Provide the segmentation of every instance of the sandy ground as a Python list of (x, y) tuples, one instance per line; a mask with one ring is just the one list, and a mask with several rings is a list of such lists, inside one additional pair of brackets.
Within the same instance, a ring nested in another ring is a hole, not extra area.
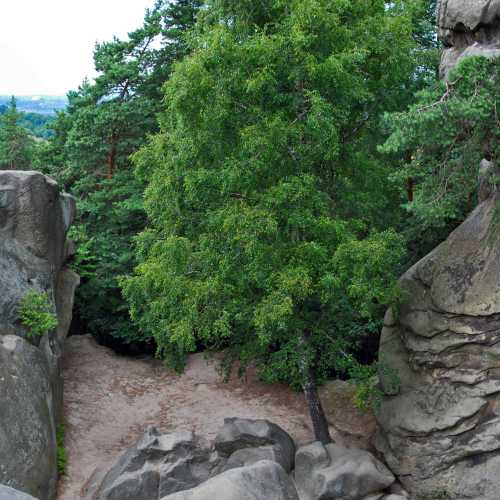
[[(75, 500), (82, 497), (82, 490), (94, 471), (110, 465), (125, 448), (134, 443), (147, 426), (154, 425), (162, 431), (192, 430), (209, 439), (214, 438), (225, 417), (266, 418), (283, 427), (300, 444), (313, 440), (302, 396), (283, 386), (262, 383), (250, 374), (244, 379), (236, 379), (226, 383), (221, 381), (213, 363), (207, 362), (203, 355), (192, 356), (184, 373), (180, 375), (170, 372), (157, 360), (149, 358), (133, 358), (116, 355), (111, 349), (100, 346), (88, 335), (68, 338), (64, 363), (66, 448), (69, 461), (66, 475), (60, 480), (58, 500)], [(349, 445), (343, 437), (334, 430), (334, 440), (340, 444)], [(351, 425), (353, 421), (352, 408), (343, 418)], [(371, 424), (362, 418), (358, 423), (361, 431)], [(357, 439), (354, 431), (353, 440)]]

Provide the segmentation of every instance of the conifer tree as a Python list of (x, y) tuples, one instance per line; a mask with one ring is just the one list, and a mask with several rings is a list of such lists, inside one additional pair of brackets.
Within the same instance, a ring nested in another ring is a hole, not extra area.
[(86, 329), (104, 341), (128, 343), (145, 340), (130, 322), (127, 307), (118, 284), (118, 277), (132, 271), (134, 263), (132, 238), (143, 229), (146, 223), (142, 200), (144, 183), (136, 178), (129, 157), (145, 143), (147, 135), (158, 130), (156, 115), (161, 108), (162, 86), (168, 78), (174, 63), (188, 51), (184, 33), (195, 23), (197, 10), (202, 3), (198, 0), (182, 0), (176, 1), (158, 0), (152, 9), (147, 10), (142, 27), (131, 32), (125, 40), (116, 39), (96, 45), (94, 56), (95, 67), (99, 74), (94, 82), (84, 81), (78, 90), (69, 93), (69, 106), (67, 112), (60, 114), (54, 126), (56, 134), (44, 152), (40, 163), (79, 200), (79, 213), (72, 235), (79, 245), (77, 269), (83, 278), (77, 293), (76, 311)]

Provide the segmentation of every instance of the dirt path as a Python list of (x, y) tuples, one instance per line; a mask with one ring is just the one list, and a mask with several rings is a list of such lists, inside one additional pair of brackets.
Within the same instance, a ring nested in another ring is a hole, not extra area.
[(182, 429), (193, 430), (208, 438), (214, 437), (225, 417), (266, 418), (283, 427), (300, 443), (312, 439), (302, 397), (286, 387), (265, 384), (250, 376), (245, 380), (235, 380), (227, 384), (221, 382), (212, 363), (208, 365), (202, 355), (192, 355), (184, 374), (180, 376), (168, 372), (158, 360), (130, 358), (119, 356), (109, 349), (98, 345), (90, 336), (76, 336), (68, 339), (64, 364), (66, 445), (69, 461), (66, 474), (60, 482), (59, 500), (75, 500), (81, 497), (82, 488), (97, 467), (101, 468), (112, 462), (123, 449), (132, 444), (148, 425), (154, 425), (162, 431), (172, 431)]

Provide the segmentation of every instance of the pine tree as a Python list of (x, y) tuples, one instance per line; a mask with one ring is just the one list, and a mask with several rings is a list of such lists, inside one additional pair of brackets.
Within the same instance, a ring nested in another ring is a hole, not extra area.
[(156, 115), (161, 109), (162, 87), (172, 70), (173, 64), (189, 50), (185, 37), (186, 31), (196, 22), (196, 13), (201, 2), (197, 0), (180, 0), (176, 2), (158, 0), (153, 9), (147, 11), (142, 26), (131, 32), (125, 40), (116, 39), (96, 45), (94, 56), (95, 67), (99, 74), (94, 82), (84, 81), (78, 90), (69, 93), (68, 111), (60, 114), (54, 126), (55, 135), (43, 153), (41, 164), (45, 164), (48, 172), (61, 182), (65, 188), (78, 198), (79, 214), (72, 235), (79, 245), (78, 272), (84, 277), (77, 293), (76, 310), (86, 330), (105, 342), (124, 343), (147, 340), (129, 320), (128, 309), (118, 284), (118, 277), (130, 273), (135, 265), (132, 238), (145, 227), (146, 221), (142, 199), (144, 183), (136, 178), (129, 157), (146, 142), (147, 135), (158, 131)]

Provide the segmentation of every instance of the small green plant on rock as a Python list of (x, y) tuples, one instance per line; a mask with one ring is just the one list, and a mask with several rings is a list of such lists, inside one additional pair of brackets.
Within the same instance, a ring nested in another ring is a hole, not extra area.
[(37, 338), (42, 336), (46, 333), (56, 328), (58, 324), (56, 315), (53, 313), (47, 292), (40, 292), (30, 289), (20, 301), (18, 312), (22, 325), (27, 328), (27, 334), (28, 338)]
[(451, 500), (451, 497), (448, 492), (447, 492), (443, 490), (439, 490), (441, 491), (434, 492), (431, 497), (431, 500)]
[(56, 433), (57, 455), (57, 467), (59, 475), (61, 476), (65, 474), (68, 461), (67, 453), (64, 447), (65, 426), (61, 423), (57, 428)]

